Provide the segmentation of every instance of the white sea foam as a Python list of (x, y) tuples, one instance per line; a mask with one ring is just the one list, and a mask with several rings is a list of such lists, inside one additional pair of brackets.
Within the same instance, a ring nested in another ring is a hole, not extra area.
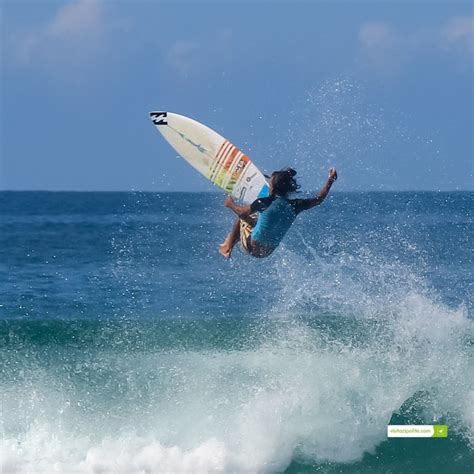
[[(341, 255), (323, 260), (313, 253), (304, 257), (285, 251), (278, 269), (281, 283), (279, 302), (268, 318), (269, 332), (248, 335), (260, 341), (251, 348), (239, 350), (161, 350), (123, 354), (105, 350), (84, 356), (70, 372), (43, 368), (23, 377), (7, 387), (2, 408), (3, 442), (0, 466), (3, 473), (76, 472), (85, 474), (187, 472), (274, 472), (283, 470), (296, 458), (317, 461), (354, 462), (386, 440), (386, 428), (393, 413), (417, 393), (430, 393), (423, 415), (430, 424), (449, 416), (450, 430), (472, 438), (472, 404), (474, 395), (467, 341), (472, 335), (472, 323), (464, 308), (450, 308), (441, 303), (413, 272), (398, 264), (374, 260), (364, 254)], [(325, 327), (305, 316), (313, 312), (328, 313), (328, 323), (336, 321), (341, 327), (356, 322), (355, 332), (329, 334)], [(104, 385), (114, 383), (117, 391), (101, 392), (101, 379)], [(102, 373), (100, 381), (93, 386), (90, 376)]]
[(2, 458), (2, 473), (35, 473), (42, 472), (49, 473), (56, 472), (94, 474), (101, 473), (161, 473), (165, 472), (182, 473), (196, 472), (203, 473), (214, 473), (223, 472), (226, 466), (225, 459), (225, 449), (223, 444), (213, 439), (204, 442), (192, 449), (185, 451), (176, 446), (165, 447), (158, 442), (149, 439), (122, 437), (111, 439), (104, 439), (99, 445), (91, 447), (87, 440), (82, 439), (59, 440), (51, 439), (47, 441), (42, 439), (41, 432), (45, 430), (49, 431), (51, 427), (43, 427), (32, 433), (22, 442), (22, 446), (18, 447), (15, 441), (7, 439), (4, 443), (4, 452)]

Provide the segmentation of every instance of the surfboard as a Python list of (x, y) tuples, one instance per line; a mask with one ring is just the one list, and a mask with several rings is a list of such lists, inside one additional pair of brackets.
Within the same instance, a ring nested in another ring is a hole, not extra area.
[(154, 125), (176, 152), (200, 173), (217, 186), (223, 189), (233, 197), (247, 204), (260, 197), (265, 197), (269, 195), (269, 187), (264, 176), (252, 162), (248, 156), (241, 151), (228, 140), (210, 128), (190, 118), (170, 112), (156, 111), (149, 114)]

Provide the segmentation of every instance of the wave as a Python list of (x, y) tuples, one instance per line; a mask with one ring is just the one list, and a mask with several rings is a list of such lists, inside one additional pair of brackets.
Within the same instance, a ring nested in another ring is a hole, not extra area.
[[(322, 257), (304, 242), (299, 254), (284, 248), (272, 270), (279, 284), (275, 305), (259, 315), (193, 320), (176, 316), (171, 320), (79, 322), (51, 321), (2, 321), (2, 472), (79, 472), (83, 473), (150, 472), (281, 472), (298, 462), (315, 466), (356, 465), (386, 444), (386, 428), (391, 420), (400, 423), (448, 423), (451, 437), (461, 448), (456, 463), (472, 459), (474, 389), (471, 375), (472, 323), (466, 308), (445, 306), (416, 269), (375, 254), (365, 247), (348, 252), (329, 252)], [(431, 453), (433, 465), (441, 463), (435, 447)], [(402, 466), (404, 453), (395, 461)]]

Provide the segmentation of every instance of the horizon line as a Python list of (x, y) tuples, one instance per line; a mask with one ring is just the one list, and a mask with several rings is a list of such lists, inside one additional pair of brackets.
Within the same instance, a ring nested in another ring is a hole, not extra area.
[[(0, 189), (0, 193), (84, 193), (133, 193), (154, 194), (169, 193), (192, 194), (228, 194), (223, 191), (193, 191), (171, 190), (89, 190), (65, 190), (35, 189)], [(473, 193), (474, 189), (450, 189), (446, 190), (432, 189), (402, 189), (398, 190), (394, 189), (380, 190), (372, 190), (369, 189), (365, 190), (332, 190), (330, 194), (345, 193), (453, 193), (458, 192)], [(304, 192), (301, 194), (307, 194), (312, 192)]]

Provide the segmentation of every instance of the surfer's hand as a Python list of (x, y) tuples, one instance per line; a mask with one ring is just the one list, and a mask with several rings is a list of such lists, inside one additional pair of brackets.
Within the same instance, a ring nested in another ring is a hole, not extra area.
[(225, 207), (231, 208), (234, 204), (234, 201), (232, 197), (231, 196), (227, 196), (224, 202)]
[(329, 169), (329, 180), (333, 181), (332, 182), (336, 181), (338, 177), (336, 169), (333, 167)]

